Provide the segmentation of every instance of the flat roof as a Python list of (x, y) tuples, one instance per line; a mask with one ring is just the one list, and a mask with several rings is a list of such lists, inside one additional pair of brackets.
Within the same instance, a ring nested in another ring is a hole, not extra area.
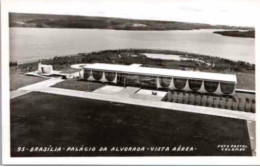
[(121, 72), (139, 74), (147, 75), (166, 76), (170, 77), (187, 78), (197, 79), (210, 80), (220, 81), (229, 82), (235, 82), (236, 84), (237, 80), (236, 75), (206, 72), (192, 71), (176, 70), (172, 69), (158, 68), (145, 67), (126, 65), (111, 64), (99, 63), (95, 63), (93, 64), (81, 64), (80, 66), (86, 69), (102, 70), (106, 71)]

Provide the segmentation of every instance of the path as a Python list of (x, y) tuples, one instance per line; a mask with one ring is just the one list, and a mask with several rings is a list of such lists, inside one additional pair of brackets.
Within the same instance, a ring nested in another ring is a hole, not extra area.
[(61, 79), (62, 78), (51, 78), (53, 79), (44, 80), (46, 81), (39, 82), (29, 85), (26, 86), (13, 91), (11, 91), (10, 95), (10, 99), (12, 99), (29, 93), (36, 90), (42, 89), (48, 87), (49, 87), (65, 80)]

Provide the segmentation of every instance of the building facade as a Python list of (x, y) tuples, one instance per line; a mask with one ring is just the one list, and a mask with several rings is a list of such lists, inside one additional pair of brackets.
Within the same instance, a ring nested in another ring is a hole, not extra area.
[(156, 89), (171, 90), (177, 90), (199, 92), (204, 93), (208, 93), (230, 95), (234, 94), (236, 86), (237, 80), (235, 75), (214, 73), (187, 71), (167, 69), (158, 68), (140, 67), (124, 65), (105, 64), (97, 63), (95, 64), (87, 64), (81, 66), (84, 71), (83, 78), (90, 81), (95, 81), (108, 83), (126, 86), (134, 86), (144, 88)]

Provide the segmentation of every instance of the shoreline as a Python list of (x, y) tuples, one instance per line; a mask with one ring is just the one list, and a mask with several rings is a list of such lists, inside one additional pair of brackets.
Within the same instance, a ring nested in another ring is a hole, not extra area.
[[(128, 49), (121, 49), (103, 50), (94, 52), (84, 53), (72, 54), (74, 55), (55, 56), (54, 58), (40, 59), (38, 61), (34, 61), (23, 63), (17, 63), (17, 61), (10, 61), (10, 66), (25, 66), (34, 64), (40, 62), (45, 62), (49, 64), (55, 65), (60, 64), (63, 59), (63, 61), (65, 60), (70, 62), (68, 62), (69, 64), (72, 60), (73, 61), (79, 62), (76, 60), (80, 58), (83, 59), (85, 58), (82, 63), (88, 63), (87, 58), (89, 56), (91, 56), (92, 61), (99, 58), (92, 57), (95, 56), (99, 56), (101, 55), (105, 57), (103, 58), (110, 58), (108, 59), (115, 58), (113, 59), (118, 60), (121, 58), (116, 56), (117, 55), (124, 54), (128, 54), (127, 58), (128, 59), (122, 62), (123, 61), (120, 62), (124, 64), (127, 63), (127, 60), (134, 59), (137, 57), (140, 58), (146, 59), (150, 61), (155, 60), (164, 62), (171, 61), (177, 61), (179, 60), (174, 60), (159, 58), (152, 58), (144, 54), (159, 54), (177, 56), (184, 59), (189, 59), (191, 62), (193, 58), (194, 59), (204, 61), (207, 63), (215, 63), (218, 61), (223, 61), (227, 63), (232, 65), (242, 63), (246, 65), (247, 67), (252, 66), (254, 69), (255, 63), (251, 63), (243, 61), (237, 61), (225, 58), (218, 57), (216, 56), (212, 56), (195, 53), (173, 50), (149, 49), (140, 49), (130, 48)], [(184, 61), (186, 60), (181, 60), (178, 62)], [(130, 57), (134, 55), (136, 57)]]
[(92, 16), (65, 15), (57, 14), (40, 14), (24, 13), (20, 13), (10, 12), (10, 21), (9, 23), (10, 27), (22, 27), (51, 28), (55, 27), (60, 28), (97, 28), (106, 29), (129, 30), (187, 30), (204, 28), (209, 29), (207, 28), (224, 29), (243, 29), (248, 30), (255, 29), (252, 27), (233, 26), (221, 25), (215, 25), (204, 23), (198, 23), (178, 21), (151, 20), (147, 19), (138, 19), (110, 17)]
[[(42, 64), (48, 64), (53, 65), (53, 69), (57, 70), (62, 71), (70, 70), (72, 64), (92, 63), (99, 63), (122, 64), (128, 65), (131, 64), (141, 64), (146, 67), (165, 68), (194, 71), (211, 72), (220, 73), (237, 74), (238, 84), (240, 89), (250, 89), (255, 90), (255, 64), (252, 64), (240, 61), (236, 62), (230, 60), (217, 57), (214, 57), (185, 52), (166, 50), (137, 49), (122, 49), (120, 50), (107, 50), (98, 52), (84, 53), (80, 53), (75, 55), (56, 57), (49, 59), (40, 60)], [(12, 63), (14, 64), (10, 68), (10, 76), (20, 76), (25, 84), (27, 83), (26, 79), (31, 80), (29, 77), (24, 75), (25, 73), (37, 70), (39, 61), (31, 63), (19, 64)], [(179, 60), (165, 60), (147, 57), (144, 53), (165, 54), (171, 55), (169, 54), (177, 55), (186, 59), (178, 61)], [(16, 85), (16, 83), (12, 83), (12, 84)], [(14, 86), (15, 89), (18, 86)]]
[(212, 33), (218, 34), (224, 36), (233, 37), (246, 38), (250, 38), (255, 39), (255, 32), (254, 30), (248, 31), (236, 31), (238, 30), (234, 31), (235, 30), (231, 31), (226, 31), (227, 30), (223, 31), (215, 31)]

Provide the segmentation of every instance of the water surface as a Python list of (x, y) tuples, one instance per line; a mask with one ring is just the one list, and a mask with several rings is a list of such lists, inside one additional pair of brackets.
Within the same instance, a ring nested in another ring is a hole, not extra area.
[(176, 31), (137, 31), (115, 30), (89, 29), (66, 29), (44, 28), (10, 28), (10, 61), (18, 61), (18, 63), (23, 63), (27, 62), (38, 61), (39, 59), (52, 58), (56, 56), (62, 56), (71, 55), (79, 53), (86, 53), (96, 51), (111, 49), (125, 49), (129, 48), (152, 49), (160, 49), (175, 50), (196, 53), (212, 56), (216, 56), (236, 60), (246, 61), (251, 63), (255, 63), (254, 50), (254, 44), (255, 40), (250, 38), (239, 38), (223, 36), (222, 35), (211, 33), (216, 30), (189, 30), (185, 31), (181, 30)]

